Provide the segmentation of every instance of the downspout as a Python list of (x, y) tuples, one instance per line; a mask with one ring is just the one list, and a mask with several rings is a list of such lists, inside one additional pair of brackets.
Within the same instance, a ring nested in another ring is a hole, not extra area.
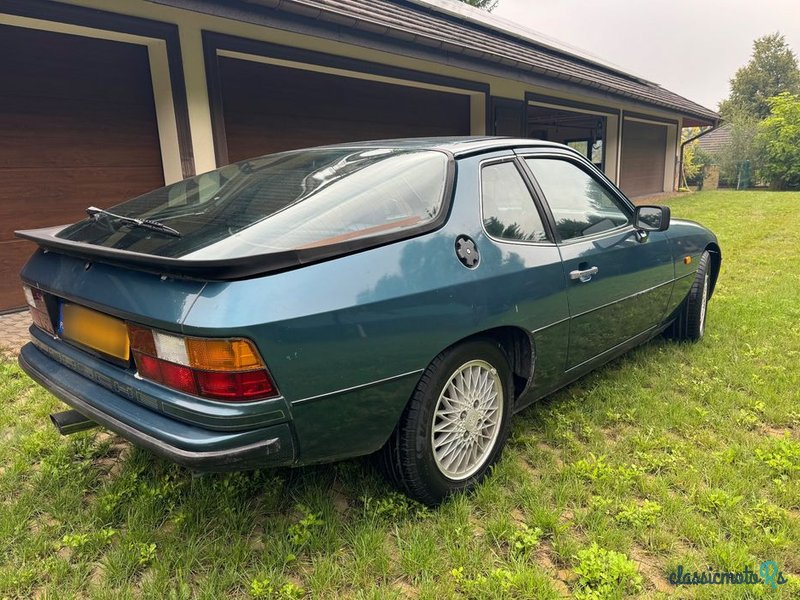
[[(687, 187), (683, 169), (684, 163), (684, 149), (686, 145), (715, 130), (719, 128), (722, 122), (717, 119), (711, 127), (705, 130), (681, 143), (680, 150), (679, 173), (680, 178), (679, 181), (679, 187)], [(680, 185), (681, 181), (685, 185)]]

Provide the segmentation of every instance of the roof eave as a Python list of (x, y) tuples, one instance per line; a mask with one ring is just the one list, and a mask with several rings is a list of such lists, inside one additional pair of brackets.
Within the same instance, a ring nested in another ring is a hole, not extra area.
[[(468, 44), (442, 40), (409, 29), (401, 23), (383, 24), (364, 11), (348, 13), (330, 2), (325, 4), (325, 10), (312, 6), (313, 0), (233, 0), (223, 4), (207, 0), (147, 0), (151, 2), (216, 16), (338, 41), (439, 62), (496, 76), (511, 78), (540, 85), (543, 79), (552, 85), (565, 87), (567, 91), (580, 93), (593, 92), (614, 97), (710, 124), (718, 122), (720, 117), (717, 113), (666, 90), (668, 94), (684, 101), (680, 104), (659, 101), (603, 84), (596, 80), (561, 74), (553, 69), (522, 62), (512, 54), (497, 48), (495, 54), (475, 49)], [(590, 64), (587, 59), (544, 48), (556, 60)], [(486, 28), (462, 19), (456, 24), (476, 30)], [(629, 75), (631, 85), (645, 85), (641, 80)], [(652, 84), (647, 85), (654, 95), (661, 88)], [(416, 3), (417, 12), (427, 12)], [(595, 63), (594, 68), (609, 70)], [(397, 3), (411, 5), (414, 0)], [(499, 42), (502, 35), (495, 32)], [(439, 19), (448, 16), (436, 14)], [(517, 37), (515, 43), (521, 43)]]

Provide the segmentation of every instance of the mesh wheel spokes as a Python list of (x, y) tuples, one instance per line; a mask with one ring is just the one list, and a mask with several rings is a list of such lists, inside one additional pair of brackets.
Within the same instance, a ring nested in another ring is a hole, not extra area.
[(496, 369), (490, 364), (481, 360), (473, 360), (459, 367), (450, 378), (439, 397), (434, 413), (432, 433), (432, 444), (436, 465), (446, 477), (456, 480), (463, 480), (475, 474), (486, 462), (491, 454), (499, 433), (503, 407), (503, 386)]

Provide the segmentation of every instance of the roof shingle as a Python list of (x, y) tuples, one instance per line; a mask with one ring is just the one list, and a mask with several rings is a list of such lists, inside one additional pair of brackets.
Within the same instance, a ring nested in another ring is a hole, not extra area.
[(732, 136), (729, 125), (724, 125), (703, 135), (697, 140), (700, 148), (710, 154), (715, 155), (725, 148), (731, 142)]

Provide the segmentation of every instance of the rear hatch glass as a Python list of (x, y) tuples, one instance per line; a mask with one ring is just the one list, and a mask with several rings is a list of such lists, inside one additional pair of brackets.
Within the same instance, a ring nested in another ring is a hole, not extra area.
[[(154, 191), (125, 202), (60, 231), (56, 237), (69, 241), (168, 258), (199, 260), (220, 260), (323, 247), (345, 242), (383, 238), (388, 234), (412, 233), (434, 223), (442, 217), (448, 174), (448, 155), (439, 151), (386, 148), (352, 148), (333, 147), (281, 153), (240, 162)], [(147, 220), (144, 227), (133, 220)]]

